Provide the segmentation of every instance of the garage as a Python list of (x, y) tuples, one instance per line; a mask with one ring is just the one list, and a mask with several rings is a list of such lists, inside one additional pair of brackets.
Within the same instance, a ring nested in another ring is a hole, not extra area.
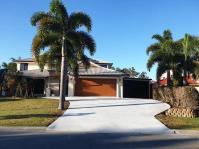
[(131, 78), (125, 78), (123, 81), (123, 94), (124, 98), (141, 98), (148, 99), (152, 97), (152, 86), (150, 82), (151, 82), (151, 79), (147, 79)]
[(75, 96), (116, 96), (116, 79), (111, 79), (107, 78), (103, 79), (91, 78), (79, 78), (76, 83), (75, 88)]

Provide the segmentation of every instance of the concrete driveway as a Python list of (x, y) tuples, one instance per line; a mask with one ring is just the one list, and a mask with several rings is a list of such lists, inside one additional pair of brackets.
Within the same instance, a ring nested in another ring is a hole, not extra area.
[(71, 133), (82, 133), (86, 132), (103, 133), (123, 133), (148, 134), (155, 134), (170, 133), (173, 132), (164, 125), (157, 120), (154, 116), (159, 113), (169, 108), (169, 105), (155, 100), (143, 99), (125, 99), (107, 98), (103, 99), (94, 97), (86, 98), (72, 98), (69, 109), (59, 118), (46, 129), (48, 130), (59, 131), (63, 131)]

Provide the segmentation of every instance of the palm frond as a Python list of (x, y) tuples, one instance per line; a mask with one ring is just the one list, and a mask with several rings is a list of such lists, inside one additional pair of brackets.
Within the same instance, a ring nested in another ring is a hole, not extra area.
[(42, 39), (40, 35), (37, 35), (33, 38), (31, 52), (32, 50), (33, 56), (35, 56), (36, 57), (40, 55), (41, 48), (43, 48), (42, 45)]
[(158, 34), (156, 34), (152, 36), (152, 39), (156, 39), (158, 42), (163, 43), (164, 40), (162, 36)]
[(37, 57), (37, 61), (41, 71), (45, 70), (44, 69), (44, 66), (48, 63), (49, 59), (49, 53), (47, 52), (42, 53), (44, 54), (39, 55), (39, 57)]
[(169, 70), (168, 66), (163, 63), (159, 63), (157, 67), (156, 73), (156, 77), (158, 81), (159, 79), (162, 75), (163, 74), (168, 70)]
[(87, 70), (89, 66), (90, 68), (90, 60), (84, 53), (81, 58), (81, 60), (84, 65)]
[(38, 25), (38, 31), (42, 33), (44, 35), (49, 33), (50, 32), (56, 32), (61, 34), (62, 30), (62, 28), (59, 22), (54, 18), (45, 18), (41, 19)]
[(35, 26), (39, 23), (41, 19), (50, 17), (50, 14), (42, 11), (41, 11), (34, 13), (32, 17), (31, 18), (31, 23), (34, 27)]
[(173, 40), (172, 34), (170, 30), (164, 30), (163, 34), (163, 38), (166, 40)]
[(92, 36), (85, 32), (81, 31), (77, 32), (77, 33), (79, 36), (82, 43), (82, 46), (86, 48), (90, 54), (91, 55), (93, 55), (95, 53), (96, 49), (96, 44)]
[(68, 23), (70, 31), (71, 30), (75, 30), (83, 26), (86, 27), (86, 28), (88, 32), (92, 30), (91, 29), (92, 24), (90, 16), (82, 12), (77, 12), (79, 13), (73, 13), (70, 15)]
[(51, 5), (50, 3), (50, 8), (51, 12), (55, 14), (60, 20), (60, 21), (63, 26), (62, 26), (65, 31), (67, 30), (68, 18), (68, 13), (66, 8), (62, 2), (61, 0), (52, 0)]
[(150, 72), (150, 70), (153, 66), (154, 64), (159, 62), (161, 59), (163, 55), (162, 55), (161, 51), (157, 51), (157, 52), (152, 53), (149, 58), (147, 62), (147, 68)]
[(151, 45), (146, 49), (147, 56), (148, 55), (149, 55), (150, 52), (154, 52), (161, 49), (160, 44), (159, 43), (155, 43)]

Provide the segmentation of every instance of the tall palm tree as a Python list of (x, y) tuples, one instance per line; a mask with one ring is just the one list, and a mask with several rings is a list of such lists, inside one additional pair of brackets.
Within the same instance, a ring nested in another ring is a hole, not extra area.
[[(88, 49), (89, 53), (93, 55), (96, 49), (95, 47), (95, 43), (92, 37), (87, 33), (91, 31), (92, 24), (90, 17), (86, 14), (81, 12), (73, 13), (70, 16), (67, 11), (67, 10), (61, 0), (52, 0), (49, 12), (38, 12), (33, 15), (31, 19), (32, 25), (37, 27), (37, 33), (33, 40), (32, 47), (33, 54), (38, 62), (41, 63), (40, 55), (42, 50), (46, 51), (48, 48), (47, 52), (44, 52), (48, 57), (54, 60), (61, 61), (60, 88), (60, 96), (59, 109), (64, 109), (65, 94), (66, 86), (66, 77), (68, 72), (68, 68), (71, 68), (74, 72), (78, 73), (78, 61), (81, 60), (88, 65), (88, 59), (84, 52), (85, 49)], [(87, 31), (79, 31), (83, 25)]]
[(168, 64), (170, 58), (168, 54), (168, 44), (172, 43), (173, 41), (172, 34), (170, 30), (165, 30), (163, 33), (163, 35), (156, 34), (152, 36), (152, 40), (153, 39), (157, 40), (157, 42), (149, 46), (146, 51), (149, 56), (150, 53), (150, 56), (147, 63), (147, 67), (149, 71), (153, 66), (156, 62), (158, 64), (157, 73), (157, 79), (159, 80), (160, 77), (162, 73), (165, 73), (162, 71), (167, 71), (167, 85), (171, 84), (170, 83), (170, 67), (169, 62)]
[(192, 36), (188, 34), (185, 34), (184, 38), (181, 41), (180, 39), (181, 43), (182, 53), (184, 58), (182, 59), (183, 67), (183, 76), (185, 85), (187, 85), (187, 75), (188, 71), (190, 73), (194, 73), (194, 69), (196, 69), (197, 65), (195, 62), (196, 54), (198, 53), (199, 49), (199, 41), (197, 37)]

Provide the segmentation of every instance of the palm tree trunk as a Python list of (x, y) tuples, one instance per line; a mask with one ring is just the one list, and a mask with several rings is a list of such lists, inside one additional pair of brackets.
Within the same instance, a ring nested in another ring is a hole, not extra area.
[(66, 48), (65, 41), (65, 37), (63, 37), (62, 42), (62, 58), (61, 67), (60, 82), (60, 94), (59, 105), (58, 109), (64, 110), (64, 103), (65, 99), (66, 85), (67, 72), (67, 68), (66, 53)]
[(185, 67), (183, 73), (184, 73), (183, 76), (183, 80), (184, 80), (183, 84), (186, 85), (188, 84), (187, 79), (187, 72)]
[(167, 86), (171, 85), (170, 84), (170, 79), (171, 81), (170, 74), (170, 70), (167, 70)]

